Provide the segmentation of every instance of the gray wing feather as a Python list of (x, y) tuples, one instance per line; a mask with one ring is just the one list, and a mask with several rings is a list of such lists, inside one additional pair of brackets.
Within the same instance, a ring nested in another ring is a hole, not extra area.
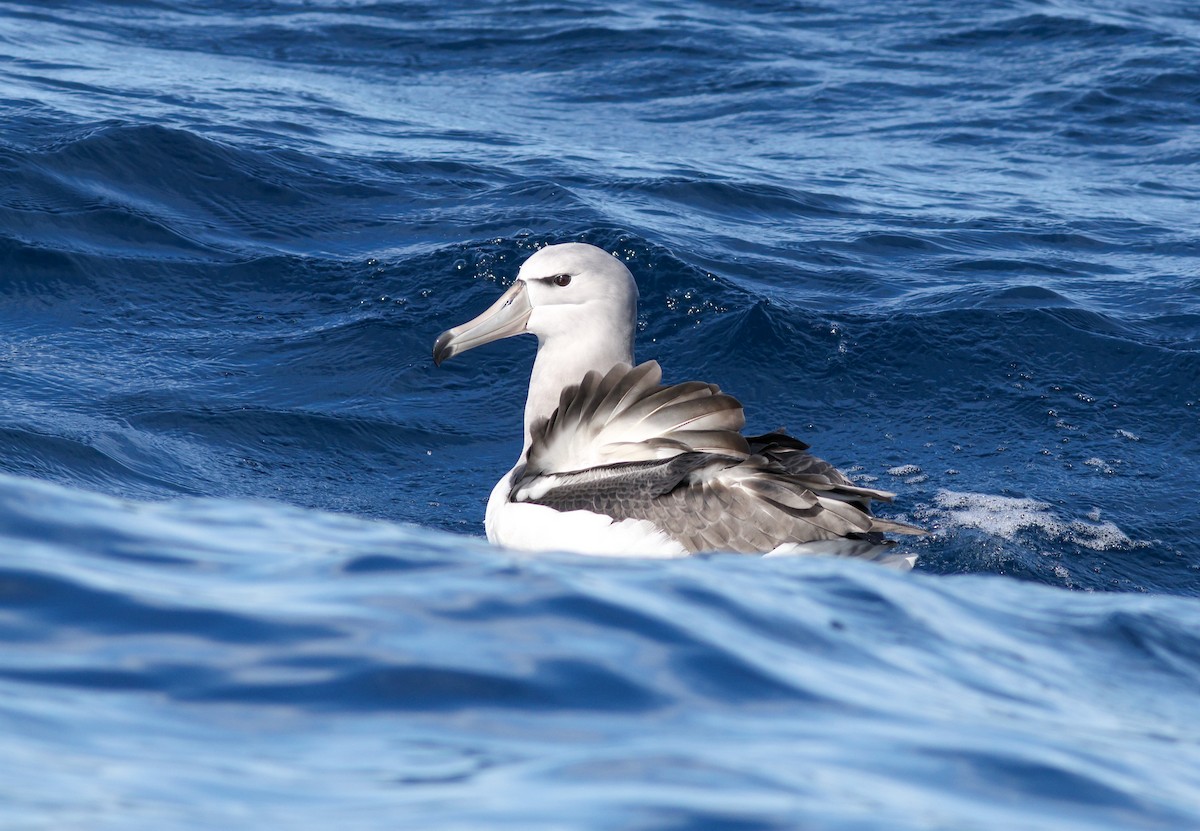
[(747, 438), (739, 433), (745, 421), (740, 403), (713, 385), (696, 382), (662, 386), (659, 364), (652, 361), (633, 367), (619, 364), (606, 373), (589, 372), (580, 383), (563, 389), (557, 411), (532, 427), (532, 441), (524, 471), (509, 493), (510, 501), (542, 504), (560, 511), (586, 510), (620, 519), (649, 520), (692, 552), (720, 550), (764, 554), (785, 545), (832, 540), (863, 540), (865, 553), (887, 543), (882, 533), (924, 534), (922, 529), (871, 515), (871, 500), (891, 501), (893, 494), (852, 484), (837, 468), (807, 452), (810, 446), (780, 431)]
[(828, 462), (809, 453), (809, 445), (785, 433), (783, 427), (771, 433), (747, 438), (751, 453), (765, 457), (776, 464), (789, 475), (805, 482), (811, 488), (845, 500), (857, 502), (866, 508), (872, 500), (891, 502), (896, 495), (892, 492), (855, 485), (839, 470)]
[(666, 386), (660, 385), (661, 369), (652, 360), (635, 367), (619, 364), (603, 375), (592, 370), (580, 383), (563, 389), (558, 407), (550, 417), (533, 425), (527, 462), (528, 470), (550, 472), (574, 470), (627, 461), (644, 461), (697, 448), (743, 458), (750, 452), (740, 432), (745, 420), (740, 403), (712, 385), (695, 382)]
[[(854, 503), (818, 494), (786, 474), (773, 469), (773, 464), (762, 456), (739, 459), (715, 454), (690, 452), (662, 460), (627, 463), (583, 471), (524, 476), (510, 492), (511, 500), (545, 505), (559, 511), (586, 510), (620, 519), (648, 520), (693, 552), (712, 551), (767, 553), (782, 545), (848, 538), (873, 538), (886, 531), (920, 535), (920, 529), (875, 517)], [(882, 537), (872, 541), (883, 545)]]

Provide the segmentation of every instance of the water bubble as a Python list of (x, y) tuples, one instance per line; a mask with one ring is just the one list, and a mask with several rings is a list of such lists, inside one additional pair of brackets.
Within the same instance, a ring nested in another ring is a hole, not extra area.
[(948, 522), (966, 528), (974, 528), (1005, 539), (1014, 539), (1018, 533), (1036, 531), (1054, 539), (1065, 540), (1093, 550), (1140, 547), (1146, 544), (1134, 541), (1110, 521), (1101, 522), (1096, 508), (1087, 515), (1090, 522), (1079, 519), (1065, 519), (1056, 514), (1049, 504), (1034, 499), (942, 490), (934, 498), (935, 505), (945, 512)]

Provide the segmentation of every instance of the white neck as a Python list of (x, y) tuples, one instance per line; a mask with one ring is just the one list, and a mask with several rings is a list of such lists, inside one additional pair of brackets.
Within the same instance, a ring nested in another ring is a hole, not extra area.
[(588, 371), (595, 370), (604, 373), (618, 363), (633, 364), (634, 315), (630, 315), (630, 319), (617, 327), (601, 327), (593, 330), (596, 334), (591, 337), (581, 333), (559, 334), (539, 338), (539, 346), (532, 370), (524, 416), (524, 444), (521, 456), (522, 462), (531, 445), (531, 427), (540, 419), (548, 418), (558, 406), (561, 392), (564, 387), (579, 383)]

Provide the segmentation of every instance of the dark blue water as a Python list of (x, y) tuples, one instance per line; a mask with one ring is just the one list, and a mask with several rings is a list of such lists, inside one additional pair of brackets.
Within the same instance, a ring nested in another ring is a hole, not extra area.
[[(0, 826), (23, 829), (402, 828), (625, 829), (1179, 829), (1200, 826), (1200, 18), (1193, 2), (739, 3), (492, 4), (254, 0), (0, 3)], [(627, 261), (642, 287), (639, 357), (660, 359), (669, 380), (712, 380), (744, 401), (753, 429), (786, 426), (856, 478), (900, 494), (890, 514), (931, 528), (910, 576), (854, 561), (717, 556), (670, 562), (511, 555), (480, 540), (485, 497), (519, 452), (523, 393), (534, 343), (507, 341), (432, 368), (433, 337), (486, 307), (538, 245), (571, 240), (599, 243)]]

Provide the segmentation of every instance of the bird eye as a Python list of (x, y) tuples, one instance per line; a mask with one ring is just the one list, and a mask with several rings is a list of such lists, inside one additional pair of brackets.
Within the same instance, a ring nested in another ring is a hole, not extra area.
[(565, 287), (570, 284), (572, 277), (568, 274), (559, 274), (552, 277), (553, 282), (560, 287)]

